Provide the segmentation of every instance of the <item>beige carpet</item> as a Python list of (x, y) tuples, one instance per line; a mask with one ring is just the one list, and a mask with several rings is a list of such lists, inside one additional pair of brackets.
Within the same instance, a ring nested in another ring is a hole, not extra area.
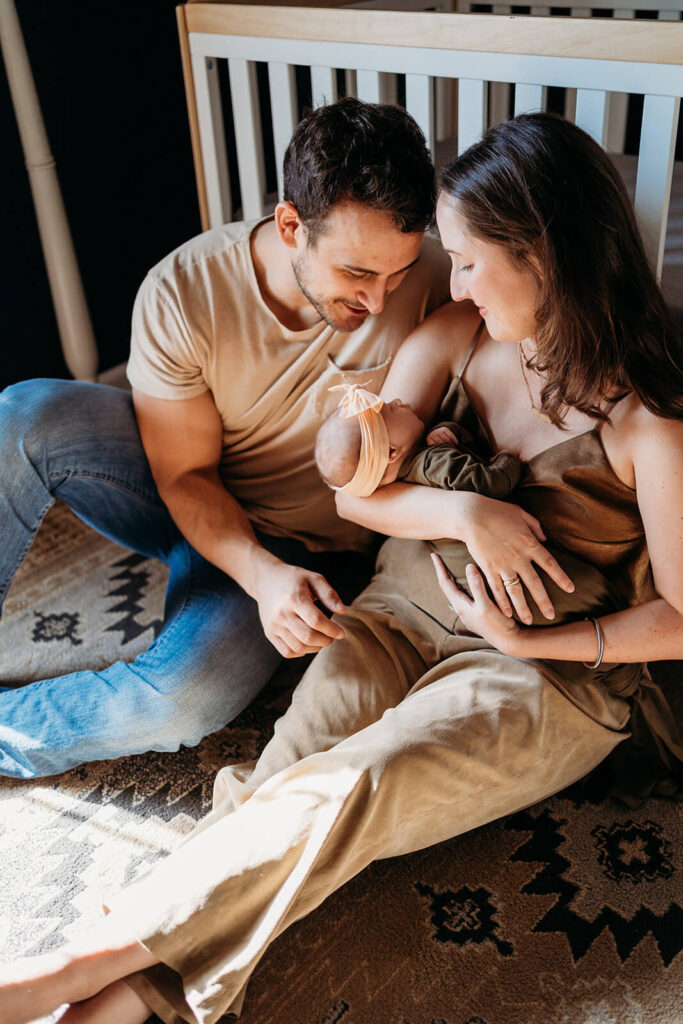
[[(407, 857), (374, 864), (276, 942), (254, 974), (241, 1024), (532, 1024), (683, 1024), (682, 819), (680, 805), (654, 799), (635, 812), (606, 798), (599, 778), (473, 833)], [(175, 845), (209, 807), (213, 774), (220, 765), (256, 756), (288, 701), (299, 667), (290, 663), (239, 720), (194, 748), (171, 754), (152, 754), (82, 767), (57, 778), (31, 783), (0, 779), (0, 959), (56, 948), (98, 917), (101, 900)], [(160, 622), (165, 569), (98, 538), (59, 506), (49, 516), (9, 596), (0, 629), (0, 686), (133, 656), (150, 641)], [(678, 665), (667, 667), (673, 684), (679, 681)]]

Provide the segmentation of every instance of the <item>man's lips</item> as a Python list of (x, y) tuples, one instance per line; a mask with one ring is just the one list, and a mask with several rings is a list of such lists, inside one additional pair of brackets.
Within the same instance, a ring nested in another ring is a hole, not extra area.
[(356, 307), (352, 306), (344, 301), (345, 300), (340, 300), (342, 305), (353, 315), (358, 316), (364, 315), (368, 313), (368, 310), (364, 307)]

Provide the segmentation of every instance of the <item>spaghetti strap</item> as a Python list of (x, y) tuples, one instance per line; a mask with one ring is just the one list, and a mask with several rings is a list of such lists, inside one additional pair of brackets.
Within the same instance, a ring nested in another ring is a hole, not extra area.
[(454, 398), (460, 386), (461, 379), (469, 363), (478, 343), (483, 329), (485, 325), (483, 319), (474, 333), (471, 343), (457, 374), (451, 379), (447, 391), (442, 400), (440, 407), (440, 414), (442, 414), (451, 407)]
[(483, 329), (485, 325), (484, 320), (482, 320), (477, 328), (473, 337), (471, 343), (458, 372), (453, 379), (454, 383), (459, 384), (475, 350), (481, 335)]

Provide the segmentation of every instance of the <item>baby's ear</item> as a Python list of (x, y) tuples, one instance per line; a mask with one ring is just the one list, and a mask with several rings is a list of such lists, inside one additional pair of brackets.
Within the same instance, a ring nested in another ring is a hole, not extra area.
[(390, 444), (389, 451), (389, 455), (388, 464), (392, 464), (394, 463), (403, 457), (404, 451), (402, 447), (398, 447)]

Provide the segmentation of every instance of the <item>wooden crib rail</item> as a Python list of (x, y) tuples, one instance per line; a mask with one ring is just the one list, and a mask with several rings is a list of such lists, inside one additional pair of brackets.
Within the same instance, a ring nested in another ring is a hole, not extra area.
[(356, 73), (356, 95), (370, 101), (382, 100), (383, 76), (405, 75), (406, 105), (433, 145), (435, 79), (458, 80), (457, 150), (462, 151), (480, 136), (487, 123), (486, 82), (515, 83), (515, 113), (542, 108), (545, 87), (554, 86), (577, 89), (575, 122), (605, 144), (611, 93), (643, 93), (644, 103), (635, 203), (648, 254), (658, 274), (661, 269), (680, 98), (683, 93), (683, 24), (656, 20), (614, 20), (343, 9), (192, 3), (178, 9), (203, 226), (214, 226), (233, 217), (217, 61), (227, 60), (244, 220), (262, 216), (265, 206), (263, 143), (256, 83), (256, 62), (267, 63), (277, 167), (297, 119), (293, 66), (309, 67), (315, 104), (336, 99), (336, 68)]

